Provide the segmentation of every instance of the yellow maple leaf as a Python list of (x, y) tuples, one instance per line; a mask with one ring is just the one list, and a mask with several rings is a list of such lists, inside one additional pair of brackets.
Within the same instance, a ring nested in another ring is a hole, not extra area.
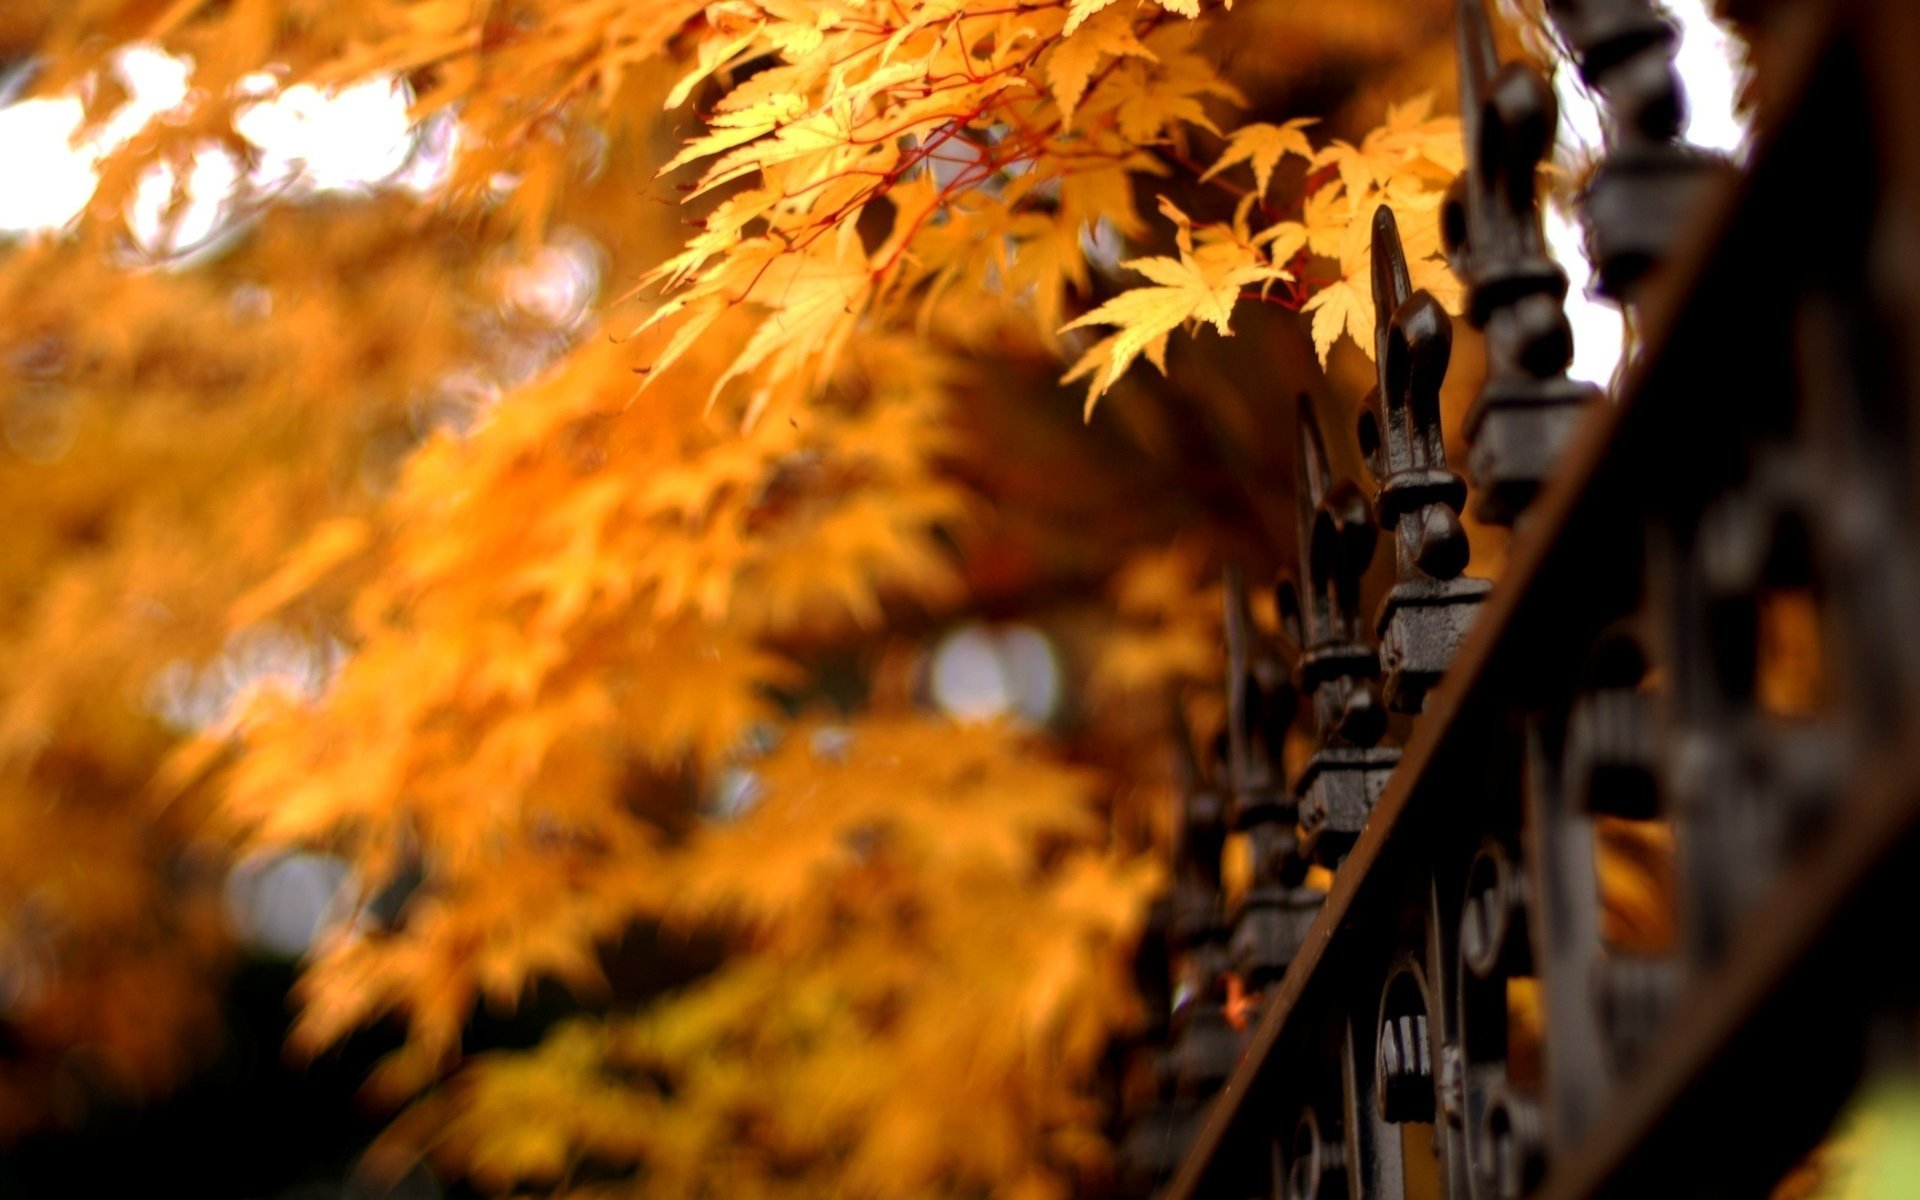
[(1114, 110), (1121, 136), (1138, 145), (1149, 145), (1184, 123), (1218, 134), (1219, 130), (1206, 111), (1205, 101), (1213, 97), (1238, 106), (1247, 103), (1240, 91), (1222, 77), (1212, 60), (1196, 48), (1195, 26), (1184, 24), (1161, 29), (1150, 40), (1160, 58), (1120, 95)]
[(1049, 56), (1046, 69), (1050, 89), (1060, 110), (1062, 127), (1071, 129), (1074, 112), (1086, 90), (1098, 63), (1104, 57), (1137, 57), (1156, 62), (1158, 57), (1135, 37), (1131, 12), (1118, 8), (1105, 8), (1085, 22), (1085, 27), (1064, 38)]
[[(1088, 405), (1089, 416), (1094, 402), (1144, 351), (1163, 352), (1166, 334), (1190, 321), (1210, 325), (1222, 335), (1230, 335), (1229, 320), (1242, 288), (1250, 284), (1292, 277), (1286, 271), (1273, 267), (1255, 247), (1235, 239), (1214, 240), (1195, 251), (1190, 218), (1163, 197), (1160, 207), (1176, 224), (1178, 257), (1157, 256), (1128, 261), (1122, 265), (1147, 277), (1153, 286), (1134, 288), (1112, 298), (1098, 308), (1063, 327), (1061, 332), (1092, 325), (1113, 325), (1121, 331), (1110, 339), (1107, 371), (1095, 375)], [(1085, 359), (1073, 371), (1073, 378), (1084, 372)]]
[(657, 170), (656, 175), (666, 175), (689, 162), (734, 148), (777, 130), (807, 113), (806, 98), (789, 93), (779, 93), (742, 109), (714, 114), (709, 123), (713, 132), (686, 144), (680, 152)]
[(1376, 193), (1405, 192), (1409, 185), (1421, 189), (1443, 189), (1464, 165), (1460, 126), (1456, 117), (1430, 117), (1431, 95), (1422, 95), (1390, 108), (1386, 124), (1366, 135), (1359, 146), (1337, 139), (1313, 155), (1312, 164), (1317, 167), (1333, 165), (1350, 200), (1363, 201)]
[(1085, 23), (1114, 4), (1116, 0), (1071, 0), (1068, 9), (1068, 17), (1063, 32), (1070, 36)]
[(1253, 123), (1236, 128), (1229, 137), (1227, 147), (1215, 164), (1201, 176), (1201, 182), (1206, 182), (1230, 167), (1242, 162), (1250, 162), (1255, 175), (1257, 193), (1264, 196), (1279, 161), (1289, 152), (1311, 162), (1316, 153), (1303, 130), (1316, 123), (1316, 118), (1296, 118), (1280, 125)]
[(1353, 276), (1344, 277), (1311, 297), (1303, 307), (1302, 312), (1313, 314), (1312, 336), (1321, 365), (1325, 367), (1333, 343), (1345, 332), (1370, 354), (1374, 320), (1374, 306), (1370, 292), (1370, 282), (1363, 273), (1358, 279)]
[[(1120, 372), (1115, 370), (1114, 349), (1121, 335), (1113, 334), (1096, 342), (1088, 348), (1060, 380), (1063, 384), (1089, 378), (1089, 389), (1082, 416), (1089, 419), (1099, 399), (1117, 379)], [(1140, 352), (1164, 374), (1168, 333), (1162, 332), (1147, 342)]]
[[(1343, 277), (1311, 297), (1301, 310), (1313, 316), (1312, 335), (1321, 364), (1325, 367), (1332, 344), (1345, 332), (1371, 358), (1374, 354), (1375, 306), (1371, 290), (1371, 248), (1364, 248), (1342, 256)], [(1444, 307), (1457, 311), (1464, 291), (1445, 263), (1434, 257), (1418, 257), (1409, 252), (1409, 272), (1414, 288), (1431, 293)]]
[(1302, 204), (1302, 220), (1308, 245), (1315, 254), (1336, 258), (1341, 257), (1355, 208), (1344, 196), (1342, 186), (1330, 183), (1309, 195)]
[(1399, 154), (1404, 161), (1421, 156), (1448, 173), (1455, 173), (1464, 166), (1464, 148), (1458, 119), (1450, 116), (1431, 116), (1433, 97), (1430, 92), (1415, 96), (1398, 105), (1390, 105), (1384, 125), (1363, 139), (1363, 148), (1375, 152), (1390, 150)]
[(725, 0), (708, 6), (704, 15), (713, 30), (729, 35), (725, 39), (701, 41), (697, 48), (696, 66), (677, 82), (666, 98), (664, 108), (678, 108), (690, 95), (697, 85), (733, 60), (751, 45), (762, 29), (762, 21), (755, 7), (740, 0)]

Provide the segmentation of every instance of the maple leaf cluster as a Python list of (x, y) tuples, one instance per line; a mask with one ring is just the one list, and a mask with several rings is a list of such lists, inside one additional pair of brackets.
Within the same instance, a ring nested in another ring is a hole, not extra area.
[[(1358, 146), (1337, 140), (1316, 151), (1305, 131), (1311, 119), (1236, 127), (1203, 183), (1244, 162), (1256, 178), (1227, 221), (1201, 227), (1164, 196), (1159, 209), (1176, 227), (1177, 256), (1144, 257), (1122, 264), (1150, 281), (1061, 326), (1071, 296), (1090, 287), (1083, 238), (1103, 227), (1129, 239), (1146, 234), (1128, 177), (1165, 175), (1195, 131), (1221, 134), (1207, 106), (1245, 101), (1198, 49), (1200, 23), (1197, 3), (1130, 7), (1084, 0), (1061, 4), (938, 3), (908, 7), (785, 6), (760, 10), (745, 2), (710, 9), (697, 70), (678, 83), (668, 103), (723, 66), (773, 55), (776, 61), (722, 96), (708, 122), (710, 132), (689, 142), (662, 172), (705, 161), (692, 196), (747, 180), (711, 210), (685, 249), (649, 274), (669, 296), (641, 325), (675, 330), (655, 368), (667, 368), (725, 312), (744, 305), (764, 313), (761, 325), (718, 382), (751, 375), (758, 383), (750, 419), (784, 383), (827, 375), (851, 331), (863, 321), (926, 321), (949, 295), (1005, 294), (1030, 311), (1041, 335), (1104, 324), (1119, 330), (1086, 350), (1066, 379), (1092, 375), (1087, 410), (1142, 353), (1164, 371), (1166, 338), (1175, 328), (1205, 324), (1224, 335), (1246, 289), (1290, 280), (1309, 252), (1338, 264), (1338, 277), (1293, 288), (1291, 305), (1315, 312), (1314, 335), (1322, 360), (1342, 331), (1369, 346), (1372, 304), (1363, 275), (1373, 210), (1388, 203), (1422, 231), (1407, 248), (1421, 285), (1456, 303), (1459, 289), (1443, 267), (1434, 213), (1462, 161), (1457, 119), (1428, 117), (1428, 100), (1400, 106)], [(1266, 202), (1276, 165), (1291, 154), (1315, 169), (1294, 220)], [(882, 208), (870, 248), (859, 233), (870, 210)]]
[[(1451, 302), (1433, 215), (1459, 160), (1458, 124), (1415, 99), (1351, 142), (1302, 117), (1239, 121), (1248, 101), (1212, 37), (1253, 15), (1186, 0), (657, 0), (389, 0), (352, 6), (299, 0), (95, 0), (0, 19), (49, 63), (37, 88), (80, 87), (97, 119), (112, 113), (110, 47), (149, 40), (192, 62), (194, 97), (108, 158), (92, 207), (74, 229), (0, 254), (8, 444), (0, 485), (32, 522), (6, 544), (0, 668), (0, 962), (38, 962), (37, 990), (0, 996), (0, 1016), (38, 1050), (0, 1071), (0, 1128), (49, 1119), (33, 1102), (81, 1044), (133, 1095), (187, 1072), (217, 1004), (220, 871), (234, 857), (324, 851), (351, 868), (345, 904), (303, 964), (295, 1049), (312, 1055), (381, 1020), (405, 1031), (372, 1091), (407, 1108), (376, 1157), (422, 1154), (493, 1189), (574, 1190), (583, 1163), (661, 1194), (1062, 1194), (1106, 1169), (1094, 1080), (1109, 1044), (1141, 1020), (1126, 974), (1165, 843), (1164, 692), (1216, 677), (1220, 547), (1194, 520), (1170, 443), (1127, 398), (1043, 456), (1031, 420), (1061, 407), (1054, 382), (1088, 380), (1086, 416), (1141, 357), (1168, 373), (1175, 332), (1245, 328), (1257, 309), (1297, 310), (1300, 371), (1346, 334), (1371, 353), (1366, 229), (1381, 202), (1401, 214), (1416, 280)], [(192, 264), (131, 255), (126, 205), (154, 164), (260, 152), (234, 131), (264, 73), (274, 86), (405, 79), (418, 117), (451, 123), (459, 144), (438, 191), (268, 198), (234, 216), (226, 241)], [(959, 723), (925, 711), (918, 644), (931, 629), (994, 608), (1051, 620), (1084, 694), (1053, 730)], [(635, 927), (724, 942), (720, 964), (662, 996), (620, 996), (607, 958)], [(475, 1008), (512, 1006), (543, 980), (567, 984), (590, 1009), (530, 1051), (461, 1057)], [(594, 302), (570, 317), (515, 303), (515, 284), (564, 244), (596, 247)], [(1393, 49), (1381, 19), (1333, 29), (1302, 3), (1268, 14), (1332, 54)], [(996, 473), (1011, 460), (1046, 478), (1030, 494)], [(1143, 463), (1177, 480), (1143, 499)]]

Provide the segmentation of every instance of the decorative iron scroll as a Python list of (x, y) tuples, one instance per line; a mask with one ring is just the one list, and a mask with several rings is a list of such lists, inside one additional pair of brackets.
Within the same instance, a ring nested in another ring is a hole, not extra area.
[[(1796, 27), (1803, 112), (1789, 106), (1744, 186), (1719, 197), (1718, 249), (1664, 278), (1650, 270), (1715, 171), (1681, 144), (1670, 24), (1638, 0), (1549, 0), (1549, 10), (1612, 109), (1612, 155), (1589, 195), (1605, 286), (1642, 304), (1652, 348), (1607, 422), (1595, 421), (1561, 491), (1517, 528), (1501, 589), (1464, 576), (1466, 484), (1447, 467), (1437, 401), (1451, 346), (1446, 313), (1410, 286), (1391, 212), (1377, 214), (1374, 249), (1379, 378), (1356, 433), (1378, 497), (1337, 479), (1319, 424), (1303, 399), (1296, 424), (1299, 571), (1278, 596), (1314, 743), (1289, 790), (1281, 752), (1294, 699), (1277, 651), (1254, 627), (1239, 574), (1228, 575), (1227, 811), (1255, 845), (1254, 888), (1233, 922), (1231, 959), (1265, 997), (1224, 1089), (1182, 1117), (1192, 1147), (1160, 1195), (1301, 1200), (1557, 1200), (1646, 1195), (1763, 1195), (1821, 1135), (1869, 1062), (1920, 1078), (1920, 962), (1884, 948), (1888, 916), (1920, 911), (1920, 353), (1920, 291), (1901, 265), (1920, 260), (1920, 187), (1894, 188), (1875, 169), (1887, 138), (1920, 182), (1920, 103), (1903, 116), (1870, 107), (1861, 63), (1906, 62), (1896, 79), (1920, 99), (1920, 46), (1900, 59), (1865, 31), (1910, 28), (1902, 0), (1804, 0), (1836, 16)], [(1532, 179), (1554, 123), (1550, 93), (1526, 68), (1496, 65), (1482, 0), (1460, 0), (1468, 169), (1446, 211), (1448, 249), (1470, 284), (1469, 317), (1488, 332), (1489, 381), (1470, 423), (1479, 511), (1512, 520), (1535, 495), (1591, 392), (1566, 381), (1565, 282), (1543, 254)], [(1177, 872), (1182, 947), (1217, 946), (1218, 866), (1183, 860)], [(1396, 564), (1369, 641), (1360, 617), (1380, 531), (1391, 533)], [(1787, 264), (1766, 250), (1813, 218), (1835, 233), (1830, 247)], [(1325, 897), (1302, 886), (1309, 859), (1335, 870)], [(1215, 836), (1186, 834), (1181, 854), (1215, 854)], [(1189, 994), (1216, 996), (1217, 965), (1195, 975)], [(1298, 901), (1283, 924), (1261, 905), (1281, 895)], [(1415, 713), (1388, 733), (1387, 708)], [(1798, 183), (1829, 181), (1816, 201)]]

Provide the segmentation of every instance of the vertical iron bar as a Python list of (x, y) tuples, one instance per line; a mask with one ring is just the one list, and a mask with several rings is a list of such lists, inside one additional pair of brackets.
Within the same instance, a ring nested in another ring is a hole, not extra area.
[(1601, 396), (1597, 389), (1566, 377), (1573, 355), (1573, 335), (1563, 307), (1568, 285), (1566, 275), (1547, 254), (1536, 187), (1538, 168), (1552, 146), (1559, 111), (1551, 88), (1530, 66), (1499, 63), (1483, 0), (1458, 0), (1456, 10), (1461, 106), (1467, 166), (1448, 193), (1441, 230), (1453, 270), (1468, 286), (1466, 318), (1486, 335), (1487, 378), (1465, 422), (1477, 517), (1494, 524), (1513, 524), (1547, 479), (1579, 419)]

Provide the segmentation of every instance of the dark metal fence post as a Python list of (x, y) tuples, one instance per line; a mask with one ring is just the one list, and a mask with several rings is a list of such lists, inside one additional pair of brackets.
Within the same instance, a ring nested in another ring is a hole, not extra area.
[(1413, 291), (1392, 208), (1382, 205), (1375, 212), (1372, 242), (1378, 384), (1360, 418), (1359, 439), (1369, 469), (1379, 483), (1376, 505), (1381, 525), (1395, 536), (1397, 570), (1394, 585), (1381, 605), (1378, 621), (1387, 703), (1396, 710), (1420, 712), (1427, 692), (1449, 666), (1479, 603), (1492, 587), (1487, 580), (1463, 576), (1469, 557), (1468, 538), (1458, 518), (1468, 495), (1465, 483), (1447, 464), (1439, 410), (1439, 392), (1450, 362), (1452, 321), (1430, 293)]
[(1283, 580), (1277, 595), (1282, 625), (1301, 650), (1298, 667), (1301, 691), (1311, 698), (1317, 748), (1303, 767), (1297, 785), (1301, 825), (1308, 854), (1325, 865), (1336, 866), (1358, 836), (1398, 756), (1398, 750), (1377, 745), (1386, 729), (1386, 713), (1378, 687), (1379, 655), (1365, 637), (1359, 614), (1361, 581), (1375, 553), (1378, 529), (1366, 500), (1351, 481), (1334, 479), (1323, 439), (1307, 395), (1297, 399), (1296, 494), (1299, 581)]
[(1230, 1075), (1239, 1051), (1239, 1038), (1226, 1017), (1229, 930), (1223, 909), (1221, 862), (1227, 830), (1227, 800), (1199, 768), (1182, 708), (1174, 702), (1176, 788), (1179, 802), (1170, 930), (1175, 985), (1172, 1016), (1172, 1056), (1175, 1092), (1183, 1099), (1196, 1102), (1210, 1097)]
[(1230, 783), (1232, 828), (1245, 834), (1251, 861), (1250, 882), (1234, 916), (1231, 943), (1232, 966), (1249, 994), (1258, 994), (1281, 976), (1296, 955), (1320, 904), (1321, 893), (1303, 886), (1309, 864), (1303, 856), (1297, 832), (1298, 810), (1284, 778), (1284, 742), (1299, 701), (1287, 668), (1253, 620), (1242, 572), (1229, 566), (1223, 585), (1227, 650), (1227, 770)]
[(1442, 232), (1452, 269), (1468, 286), (1465, 316), (1486, 335), (1487, 379), (1466, 421), (1470, 470), (1476, 489), (1475, 515), (1493, 524), (1512, 524), (1549, 476), (1581, 415), (1601, 397), (1598, 389), (1569, 380), (1565, 373), (1573, 357), (1573, 336), (1563, 307), (1568, 277), (1547, 254), (1537, 195), (1538, 167), (1551, 149), (1559, 113), (1551, 87), (1525, 64), (1499, 64), (1483, 0), (1459, 0), (1456, 8), (1462, 120), (1467, 164), (1443, 207)]

